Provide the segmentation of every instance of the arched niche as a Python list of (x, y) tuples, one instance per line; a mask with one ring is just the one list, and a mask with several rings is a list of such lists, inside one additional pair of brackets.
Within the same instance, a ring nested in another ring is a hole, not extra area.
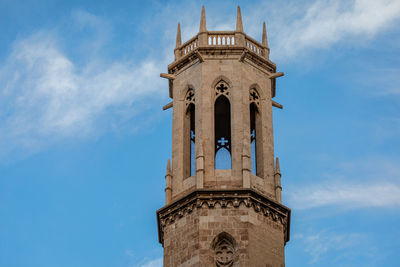
[(184, 151), (184, 178), (190, 177), (190, 176), (194, 175), (195, 171), (195, 92), (193, 88), (189, 88), (186, 93), (184, 100), (185, 104), (184, 125), (183, 147)]
[(231, 150), (232, 152), (231, 143), (231, 107), (229, 99), (230, 95), (229, 94), (230, 92), (228, 84), (223, 80), (220, 80), (215, 86), (215, 95), (216, 97), (214, 105), (214, 132), (215, 154), (215, 169), (231, 169)]
[(252, 173), (262, 178), (263, 176), (263, 146), (262, 139), (263, 141), (262, 134), (262, 118), (260, 110), (260, 105), (261, 97), (256, 88), (251, 88), (249, 91), (249, 98), (250, 120), (250, 132), (251, 154), (251, 159)]
[(238, 257), (238, 252), (237, 254), (238, 249), (236, 240), (229, 234), (225, 232), (222, 232), (216, 236), (213, 240), (211, 245), (211, 249), (213, 250), (215, 266), (220, 267), (229, 267), (233, 266), (236, 261), (237, 263)]

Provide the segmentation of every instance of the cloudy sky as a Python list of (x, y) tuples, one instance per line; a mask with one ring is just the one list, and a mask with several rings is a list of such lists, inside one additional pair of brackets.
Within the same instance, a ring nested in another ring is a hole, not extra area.
[(292, 209), (291, 239), (286, 248), (286, 266), (400, 266), (398, 254), (400, 250), (400, 173), (400, 0), (252, 1), (101, 1), (0, 0), (0, 266), (17, 267), (89, 266), (146, 267), (162, 266), (162, 248), (158, 243), (155, 211), (164, 205), (164, 174), (167, 159), (171, 157), (171, 110), (162, 111), (160, 107), (169, 102), (167, 81), (158, 77), (173, 59), (177, 22), (181, 22), (184, 42), (198, 32), (201, 5), (205, 5), (208, 30), (233, 30), (235, 26), (236, 5), (241, 4), (245, 32), (261, 41), (262, 22), (266, 20), (272, 59), (286, 75), (278, 79), (276, 101), (284, 105), (284, 110), (274, 110), (275, 150), (281, 164), (284, 203)]

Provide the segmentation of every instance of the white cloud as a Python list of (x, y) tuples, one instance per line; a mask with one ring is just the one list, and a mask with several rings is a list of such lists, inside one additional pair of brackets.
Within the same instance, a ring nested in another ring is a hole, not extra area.
[[(161, 85), (165, 88), (165, 84), (158, 76), (168, 63), (166, 59), (171, 59), (176, 26), (172, 26), (171, 17), (183, 20), (183, 36), (187, 39), (198, 32), (200, 8), (196, 9), (198, 3), (191, 1), (184, 6), (169, 5), (165, 8), (160, 9), (162, 24), (151, 19), (143, 23), (151, 33), (156, 30), (166, 32), (163, 41), (168, 40), (168, 45), (160, 44), (161, 57), (147, 58), (139, 62), (132, 59), (121, 61), (106, 62), (99, 52), (112, 34), (112, 25), (98, 17), (82, 10), (76, 10), (72, 13), (71, 26), (86, 30), (78, 50), (91, 56), (87, 61), (69, 55), (56, 34), (63, 34), (57, 27), (54, 31), (41, 31), (18, 41), (12, 47), (12, 52), (0, 68), (0, 146), (3, 156), (11, 149), (37, 149), (58, 140), (67, 138), (74, 139), (90, 136), (114, 127), (119, 127), (120, 121), (131, 119), (141, 108), (137, 105), (145, 105), (144, 97), (159, 96)], [(292, 58), (299, 51), (311, 51), (316, 48), (326, 48), (338, 42), (356, 38), (360, 39), (372, 37), (391, 25), (400, 15), (400, 2), (391, 0), (382, 1), (358, 0), (353, 2), (341, 1), (318, 1), (308, 5), (299, 5), (296, 1), (271, 8), (270, 3), (261, 3), (256, 9), (252, 6), (243, 10), (246, 32), (256, 37), (261, 35), (261, 22), (266, 19), (269, 23), (270, 43), (274, 44), (271, 55), (278, 58)], [(229, 8), (221, 8), (222, 12), (209, 11), (207, 20), (209, 29), (235, 29), (235, 8)], [(177, 10), (184, 15), (176, 17)], [(167, 90), (163, 90), (161, 95), (165, 96)], [(195, 10), (194, 14), (186, 10)]]
[[(306, 2), (290, 1), (277, 3), (262, 1), (249, 5), (242, 6), (242, 16), (244, 23), (244, 31), (260, 41), (262, 30), (262, 21), (267, 21), (267, 28), (272, 57), (280, 60), (285, 59), (292, 59), (301, 55), (307, 54), (318, 49), (328, 49), (334, 45), (352, 42), (358, 44), (373, 37), (391, 27), (395, 26), (400, 17), (400, 0), (356, 0), (352, 1), (342, 0), (320, 0)], [(207, 30), (234, 30), (236, 21), (236, 8), (230, 4), (217, 2), (206, 5)], [(190, 1), (186, 3), (187, 8), (171, 6), (162, 13), (171, 16), (172, 9), (182, 15), (177, 18), (182, 22), (184, 41), (195, 35), (198, 31), (200, 14), (200, 9)], [(187, 12), (188, 9), (194, 9), (194, 17), (192, 12)], [(175, 26), (172, 34), (175, 34)]]
[[(373, 207), (400, 207), (400, 168), (397, 163), (392, 160), (380, 158), (367, 158), (343, 163), (338, 165), (336, 170), (332, 169), (330, 174), (315, 174), (319, 179), (313, 179), (314, 183), (299, 186), (291, 185), (288, 191), (288, 205), (295, 209), (300, 210), (329, 206), (344, 209), (349, 209)], [(319, 180), (324, 182), (314, 182)]]
[(305, 10), (298, 9), (305, 14), (298, 19), (295, 19), (288, 23), (286, 27), (277, 29), (277, 51), (279, 57), (290, 57), (295, 55), (301, 51), (305, 52), (310, 49), (321, 48), (327, 48), (339, 42), (345, 42), (349, 40), (357, 41), (371, 38), (382, 31), (386, 28), (395, 25), (392, 23), (399, 19), (400, 15), (400, 1), (396, 0), (383, 0), (379, 1), (373, 0), (358, 0), (354, 1), (316, 1)]
[(157, 258), (159, 259), (152, 260), (147, 262), (140, 266), (143, 267), (162, 267), (163, 265), (163, 259), (161, 258)]
[(77, 64), (60, 49), (56, 37), (49, 32), (39, 32), (19, 41), (13, 45), (12, 52), (0, 70), (0, 145), (2, 153), (8, 153), (8, 148), (13, 147), (36, 149), (55, 140), (66, 138), (81, 138), (111, 128), (115, 122), (130, 118), (140, 110), (139, 103), (144, 97), (155, 96), (166, 96), (166, 90), (160, 92), (161, 82), (158, 76), (164, 66), (151, 58), (138, 63), (133, 60), (110, 62), (103, 62), (101, 58), (93, 58), (87, 65)]
[(368, 88), (371, 95), (376, 96), (389, 96), (393, 97), (400, 96), (400, 67), (389, 68), (391, 67), (379, 68), (377, 70), (376, 66), (371, 66), (371, 70), (368, 71), (370, 75), (367, 77), (363, 76), (359, 78), (362, 89)]
[(351, 183), (346, 183), (336, 182), (338, 183), (325, 184), (314, 186), (310, 186), (302, 188), (291, 194), (288, 201), (293, 209), (307, 209), (325, 206), (339, 206), (345, 208), (376, 207), (384, 207), (393, 206), (400, 207), (400, 186), (388, 183), (384, 184), (374, 184), (370, 185)]
[[(308, 55), (318, 49), (326, 50), (333, 46), (352, 43), (362, 44), (388, 29), (395, 26), (400, 17), (400, 1), (396, 0), (321, 0), (317, 1), (310, 1), (262, 2), (242, 9), (245, 32), (259, 40), (261, 37), (262, 21), (266, 21), (272, 58), (280, 60), (292, 60), (303, 55)], [(232, 14), (225, 14), (219, 21), (231, 21)], [(234, 24), (229, 28), (234, 29)]]
[(126, 255), (131, 258), (133, 258), (135, 255), (133, 251), (129, 249), (128, 249), (126, 250), (125, 251), (125, 255)]
[[(335, 258), (342, 257), (348, 258), (352, 256), (347, 254), (355, 254), (360, 252), (356, 249), (360, 247), (361, 244), (365, 245), (367, 238), (366, 236), (361, 234), (355, 233), (338, 233), (326, 230), (321, 231), (316, 233), (315, 231), (305, 234), (299, 234), (295, 236), (296, 241), (302, 243), (302, 247), (305, 251), (311, 257), (310, 264), (314, 264), (320, 261), (322, 257), (330, 253), (334, 253), (334, 257), (330, 258), (330, 262), (334, 262)], [(362, 254), (366, 253), (363, 250)], [(364, 248), (359, 250), (366, 249)]]
[(112, 33), (112, 26), (110, 22), (102, 18), (88, 12), (80, 9), (72, 10), (71, 17), (71, 22), (76, 29), (84, 31), (86, 35), (85, 38), (81, 38), (79, 44), (83, 51), (84, 50), (86, 54), (95, 54), (99, 52), (99, 51), (108, 40), (111, 39)]

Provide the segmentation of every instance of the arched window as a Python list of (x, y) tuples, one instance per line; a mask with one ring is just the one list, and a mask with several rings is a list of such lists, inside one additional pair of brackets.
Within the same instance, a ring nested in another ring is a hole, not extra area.
[(186, 112), (184, 122), (184, 154), (185, 164), (184, 171), (185, 177), (189, 177), (195, 174), (195, 169), (195, 95), (193, 89), (189, 89), (185, 97)]
[(258, 112), (257, 108), (254, 103), (251, 103), (250, 106), (250, 131), (251, 151), (251, 161), (252, 173), (256, 175), (257, 171), (256, 156), (256, 144), (255, 140), (256, 140), (255, 120), (256, 113)]
[(224, 81), (220, 81), (215, 88), (216, 98), (214, 108), (214, 119), (215, 141), (215, 169), (231, 169), (231, 117), (230, 113), (229, 90), (227, 85)]
[(236, 262), (238, 258), (237, 249), (237, 243), (233, 237), (227, 233), (223, 232), (216, 236), (212, 242), (212, 246), (211, 246), (214, 251), (214, 259), (216, 266), (220, 267), (227, 266), (225, 267), (232, 266)]
[(250, 111), (250, 131), (251, 153), (251, 162), (252, 170), (253, 174), (258, 175), (256, 176), (262, 177), (263, 170), (262, 159), (263, 155), (262, 150), (262, 140), (261, 123), (262, 123), (261, 119), (261, 115), (259, 111), (260, 101), (260, 97), (256, 89), (251, 89), (249, 93)]

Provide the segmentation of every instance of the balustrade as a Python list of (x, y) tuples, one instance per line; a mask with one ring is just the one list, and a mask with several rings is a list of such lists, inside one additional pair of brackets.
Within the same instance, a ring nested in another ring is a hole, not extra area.
[(198, 47), (198, 40), (197, 35), (191, 39), (183, 44), (181, 47), (181, 53), (179, 53), (183, 56), (187, 54), (191, 51), (192, 51)]
[(234, 33), (232, 32), (210, 32), (208, 35), (208, 43), (206, 43), (210, 46), (230, 46), (235, 45), (235, 40)]
[(257, 42), (251, 39), (247, 36), (246, 35), (245, 41), (245, 45), (247, 48), (249, 50), (261, 56), (264, 56), (263, 49), (263, 47), (258, 44), (257, 43)]
[[(231, 31), (216, 31), (212, 32), (207, 32), (207, 37), (205, 46), (236, 46), (241, 45), (236, 42), (235, 37), (235, 32)], [(250, 51), (256, 54), (265, 57), (264, 48), (259, 42), (246, 35), (245, 36), (244, 46)], [(184, 56), (188, 54), (199, 47), (199, 39), (197, 34), (196, 36), (186, 42), (179, 48), (180, 56)]]

